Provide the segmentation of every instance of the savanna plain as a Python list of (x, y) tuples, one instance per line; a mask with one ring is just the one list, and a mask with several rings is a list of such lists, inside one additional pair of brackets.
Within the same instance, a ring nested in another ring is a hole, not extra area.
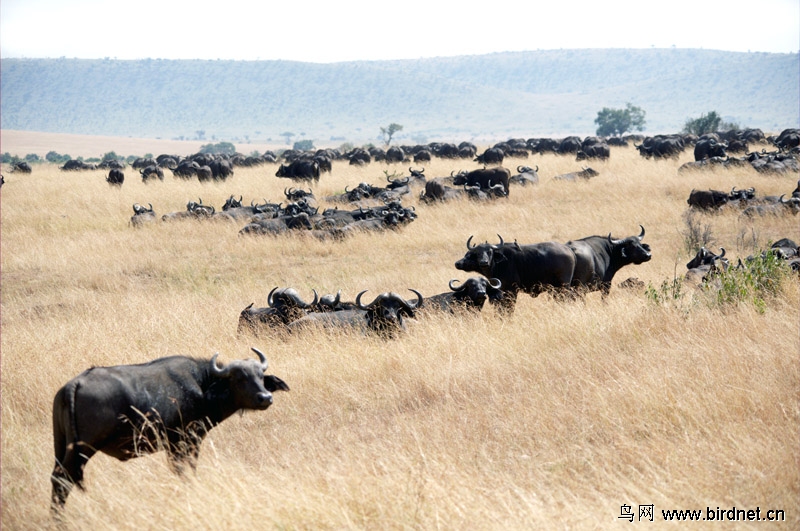
[[(234, 222), (158, 222), (137, 230), (129, 225), (133, 203), (152, 204), (159, 217), (198, 199), (219, 209), (231, 194), (245, 202), (282, 201), (285, 187), (299, 185), (275, 176), (275, 165), (239, 169), (225, 182), (204, 184), (172, 178), (146, 184), (128, 167), (122, 188), (109, 187), (103, 171), (62, 172), (54, 165), (35, 165), (32, 175), (6, 172), (2, 195), (2, 524), (5, 529), (56, 529), (49, 511), (53, 450), (51, 412), (54, 393), (68, 380), (91, 366), (139, 363), (174, 354), (209, 358), (217, 351), (222, 361), (252, 357), (251, 345), (267, 353), (271, 372), (286, 381), (292, 391), (277, 394), (270, 410), (234, 416), (210, 432), (201, 447), (197, 471), (175, 476), (162, 453), (121, 463), (98, 453), (86, 466), (86, 491), (74, 490), (66, 504), (61, 529), (607, 529), (631, 525), (621, 517), (621, 505), (654, 505), (654, 526), (665, 509), (784, 509), (784, 522), (693, 522), (696, 528), (800, 528), (800, 282), (788, 274), (774, 294), (720, 305), (714, 294), (686, 285), (674, 296), (652, 295), (681, 275), (697, 249), (687, 245), (690, 233), (702, 233), (708, 246), (734, 260), (758, 253), (780, 238), (800, 239), (799, 219), (790, 215), (745, 219), (734, 209), (686, 217), (690, 190), (754, 187), (759, 195), (791, 194), (799, 175), (762, 175), (749, 168), (680, 173), (677, 167), (693, 158), (689, 149), (677, 160), (645, 160), (632, 148), (612, 148), (610, 160), (590, 163), (601, 175), (584, 182), (557, 182), (552, 176), (581, 169), (573, 157), (537, 155), (504, 163), (539, 165), (538, 186), (512, 186), (509, 199), (424, 205), (417, 189), (402, 202), (415, 206), (418, 219), (396, 231), (357, 234), (342, 241), (320, 241), (301, 233), (241, 238)], [(477, 315), (418, 314), (395, 339), (311, 330), (301, 334), (237, 335), (237, 316), (249, 303), (265, 307), (272, 287), (295, 287), (305, 299), (339, 290), (346, 299), (393, 291), (413, 300), (412, 287), (426, 296), (448, 291), (448, 281), (471, 276), (454, 268), (471, 234), (475, 241), (562, 242), (591, 235), (637, 235), (643, 225), (653, 260), (621, 269), (607, 298), (595, 292), (573, 302), (520, 295), (514, 315), (501, 317), (488, 306)], [(338, 161), (312, 188), (318, 199), (361, 183), (385, 184), (387, 174), (407, 174), (409, 164), (354, 167)], [(428, 179), (477, 166), (474, 162), (435, 160), (424, 168)], [(625, 290), (617, 285), (630, 276), (640, 279), (646, 287)]]

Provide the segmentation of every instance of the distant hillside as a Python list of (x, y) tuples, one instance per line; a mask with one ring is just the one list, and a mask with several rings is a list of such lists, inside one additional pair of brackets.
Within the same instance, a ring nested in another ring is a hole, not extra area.
[(318, 145), (377, 140), (379, 128), (393, 122), (404, 125), (397, 142), (425, 142), (433, 140), (487, 140), (534, 136), (593, 135), (597, 113), (602, 107), (623, 108), (628, 101), (646, 111), (647, 133), (678, 132), (689, 119), (714, 109), (731, 123), (773, 131), (798, 126), (800, 111), (800, 62), (798, 54), (740, 53), (705, 50), (661, 49), (611, 49), (539, 51), (397, 61), (371, 61), (322, 64), (276, 61), (4, 59), (0, 63), (0, 127), (7, 129), (83, 134), (180, 139), (195, 139), (201, 130), (207, 140), (278, 142), (286, 131), (297, 135), (291, 140), (310, 139)]

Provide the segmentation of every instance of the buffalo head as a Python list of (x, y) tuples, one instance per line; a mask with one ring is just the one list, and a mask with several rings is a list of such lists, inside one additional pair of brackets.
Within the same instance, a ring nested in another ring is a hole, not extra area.
[(379, 294), (371, 303), (364, 305), (360, 299), (367, 290), (360, 292), (356, 298), (356, 305), (360, 310), (365, 311), (369, 326), (372, 329), (390, 335), (398, 329), (405, 329), (404, 316), (413, 318), (416, 310), (423, 302), (423, 296), (416, 290), (410, 289), (417, 297), (417, 301), (412, 303), (406, 300), (398, 294), (393, 292), (387, 292)]
[(471, 245), (472, 235), (468, 238), (466, 243), (468, 251), (462, 259), (458, 260), (455, 264), (456, 268), (463, 271), (474, 271), (482, 274), (487, 277), (490, 277), (490, 271), (495, 258), (495, 253), (504, 243), (502, 237), (498, 234), (500, 242), (497, 246), (487, 242), (477, 245)]
[(640, 225), (641, 231), (640, 235), (636, 236), (632, 236), (622, 239), (612, 239), (610, 232), (607, 239), (612, 246), (614, 254), (618, 254), (626, 263), (639, 264), (650, 260), (652, 257), (649, 244), (640, 243), (646, 233), (644, 227)]

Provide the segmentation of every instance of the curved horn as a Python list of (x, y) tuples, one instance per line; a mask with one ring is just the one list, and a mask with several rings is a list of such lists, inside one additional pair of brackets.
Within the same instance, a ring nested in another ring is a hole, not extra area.
[(412, 304), (407, 301), (404, 300), (404, 302), (410, 309), (414, 309), (420, 307), (422, 304), (424, 299), (421, 293), (418, 291), (414, 289), (408, 288), (409, 290), (417, 295), (417, 299), (416, 303), (412, 305)]
[(721, 253), (717, 258), (723, 258), (725, 255), (726, 251), (724, 247), (720, 247)]
[(220, 377), (226, 377), (229, 372), (229, 367), (219, 367), (217, 364), (217, 359), (220, 353), (215, 353), (212, 357), (210, 363), (210, 369), (213, 376)]
[(536, 165), (535, 172), (538, 172), (538, 165)]
[(449, 288), (453, 291), (460, 291), (464, 289), (465, 285), (463, 284), (460, 286), (454, 286), (453, 282), (457, 282), (457, 279), (451, 279), (448, 284)]
[(470, 243), (473, 237), (473, 235), (471, 235), (468, 239), (466, 243), (468, 251), (474, 249), (477, 245), (470, 246)]
[(262, 369), (262, 371), (266, 371), (268, 367), (268, 363), (265, 355), (258, 349), (254, 347), (251, 347), (251, 350), (255, 352), (258, 356), (260, 360)]
[[(489, 278), (489, 284), (492, 288), (496, 289), (500, 289), (502, 285), (502, 281), (499, 279), (495, 278), (491, 278), (490, 280)], [(494, 282), (492, 281), (496, 281), (496, 285)]]
[(609, 233), (607, 238), (609, 242), (613, 245), (618, 245), (622, 243), (624, 241), (621, 239), (612, 239), (611, 234), (611, 233)]
[(730, 193), (731, 194), (735, 194), (736, 192), (736, 186), (734, 185)]
[(318, 294), (315, 289), (312, 288), (312, 291), (314, 295), (314, 297), (313, 302), (306, 306), (315, 306), (317, 305), (319, 301), (319, 297)]
[(268, 297), (268, 305), (269, 307), (273, 307), (273, 293), (279, 288), (276, 286), (269, 292)]
[(519, 173), (523, 173), (523, 169), (522, 171), (523, 166), (519, 165), (517, 167), (517, 172)]
[(151, 203), (147, 203), (149, 204), (149, 209), (152, 213), (153, 209), (152, 205)]
[(498, 233), (497, 235), (499, 239), (499, 244), (497, 245), (492, 245), (492, 249), (497, 249), (500, 247), (504, 244), (504, 241), (502, 237)]
[(363, 305), (361, 302), (361, 298), (363, 294), (367, 292), (369, 290), (363, 290), (357, 295), (356, 300), (356, 304), (359, 309), (364, 310), (368, 310), (372, 308), (373, 306), (377, 301), (380, 296), (380, 295), (374, 299), (371, 303), (367, 305)]

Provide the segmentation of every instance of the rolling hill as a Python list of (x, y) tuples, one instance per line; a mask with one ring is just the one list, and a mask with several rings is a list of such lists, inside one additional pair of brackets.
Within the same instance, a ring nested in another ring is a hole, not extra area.
[(678, 132), (687, 120), (712, 110), (742, 127), (758, 127), (770, 132), (797, 126), (800, 115), (800, 62), (797, 54), (743, 53), (690, 49), (597, 49), (538, 51), (410, 60), (349, 62), (322, 64), (281, 61), (161, 60), (3, 59), (0, 65), (0, 124), (3, 129), (98, 135), (247, 142), (276, 142), (285, 138), (313, 140), (316, 145), (377, 141), (380, 127), (395, 122), (405, 126), (395, 139), (402, 143), (447, 140), (489, 141), (511, 137), (593, 135), (597, 113), (602, 107), (623, 108), (628, 101), (646, 111), (646, 133)]

